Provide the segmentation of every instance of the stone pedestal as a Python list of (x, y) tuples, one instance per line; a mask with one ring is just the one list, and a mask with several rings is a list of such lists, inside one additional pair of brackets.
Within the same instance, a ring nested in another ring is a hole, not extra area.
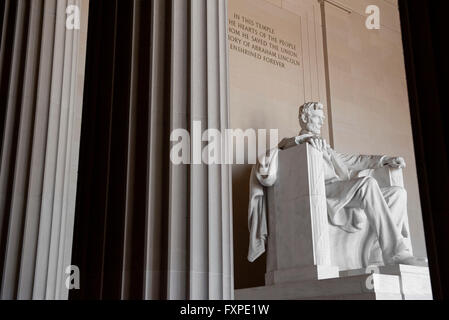
[(275, 186), (267, 190), (269, 236), (268, 238), (266, 285), (270, 285), (287, 282), (306, 280), (314, 280), (338, 277), (338, 267), (332, 266), (331, 261), (328, 220), (322, 154), (307, 144), (279, 152), (279, 165), (278, 180)]
[(364, 269), (352, 270), (340, 272), (340, 278), (320, 280), (312, 280), (285, 282), (259, 287), (246, 289), (236, 290), (235, 295), (236, 300), (432, 300), (432, 294), (428, 268), (402, 265), (396, 265), (394, 266), (376, 267)]
[(322, 280), (312, 280), (297, 282), (282, 283), (274, 285), (240, 290), (236, 290), (235, 295), (235, 300), (402, 300), (400, 281), (399, 276), (376, 274), (363, 274), (355, 276)]
[(340, 276), (343, 277), (365, 274), (374, 272), (376, 274), (391, 275), (395, 275), (399, 276), (402, 296), (404, 300), (429, 300), (433, 299), (429, 269), (425, 267), (421, 267), (404, 265), (394, 265), (392, 266), (370, 267), (365, 269), (351, 270), (340, 272)]

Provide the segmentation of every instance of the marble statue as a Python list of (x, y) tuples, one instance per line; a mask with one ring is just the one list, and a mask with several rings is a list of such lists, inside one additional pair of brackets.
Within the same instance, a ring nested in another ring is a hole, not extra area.
[(321, 136), (321, 129), (325, 118), (322, 103), (310, 102), (300, 107), (299, 114), (299, 121), (302, 129), (299, 135), (292, 138), (284, 139), (276, 148), (269, 150), (265, 156), (260, 157), (257, 165), (253, 167), (250, 184), (249, 225), (250, 233), (250, 242), (248, 256), (249, 261), (254, 261), (264, 252), (268, 233), (266, 217), (267, 206), (263, 188), (273, 186), (277, 178), (277, 158), (280, 150), (285, 150), (301, 144), (309, 144), (315, 149), (322, 153), (324, 162), (324, 174), (328, 219), (330, 224), (349, 231), (357, 227), (354, 223), (354, 219), (348, 216), (348, 208), (362, 209), (371, 228), (375, 232), (385, 265), (404, 265), (427, 266), (426, 259), (418, 258), (413, 255), (405, 238), (409, 237), (408, 225), (404, 222), (407, 216), (407, 193), (403, 187), (380, 187), (374, 178), (367, 176), (361, 177), (357, 174), (364, 170), (386, 167), (397, 168), (405, 168), (406, 164), (403, 158), (399, 157), (352, 155), (339, 153), (332, 149)]

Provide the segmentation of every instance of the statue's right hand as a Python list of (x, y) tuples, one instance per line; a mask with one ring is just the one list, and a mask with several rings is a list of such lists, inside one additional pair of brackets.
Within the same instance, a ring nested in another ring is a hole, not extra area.
[(314, 135), (312, 134), (303, 134), (305, 135), (300, 135), (295, 137), (295, 141), (296, 145), (298, 145), (306, 143), (308, 138), (314, 137)]
[(308, 143), (317, 150), (321, 152), (323, 152), (327, 150), (328, 146), (326, 140), (320, 137), (314, 136), (313, 137), (307, 138), (306, 141)]

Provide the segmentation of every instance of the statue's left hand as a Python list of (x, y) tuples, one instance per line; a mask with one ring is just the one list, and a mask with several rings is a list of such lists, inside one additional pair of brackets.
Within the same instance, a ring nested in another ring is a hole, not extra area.
[(388, 166), (394, 168), (402, 169), (406, 167), (406, 164), (404, 158), (400, 157), (390, 157), (392, 158), (387, 158), (385, 159), (383, 164), (384, 166)]

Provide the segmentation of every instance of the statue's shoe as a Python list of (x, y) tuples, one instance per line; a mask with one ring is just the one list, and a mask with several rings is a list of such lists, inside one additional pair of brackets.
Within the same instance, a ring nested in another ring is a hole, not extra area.
[(420, 258), (412, 256), (398, 256), (393, 258), (392, 264), (398, 264), (415, 266), (428, 267), (428, 260), (425, 258)]

